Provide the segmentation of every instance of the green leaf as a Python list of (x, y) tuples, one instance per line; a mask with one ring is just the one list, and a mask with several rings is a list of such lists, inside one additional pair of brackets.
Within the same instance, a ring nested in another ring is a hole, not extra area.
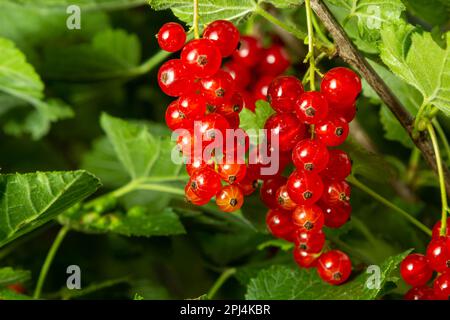
[(380, 294), (385, 293), (384, 289), (390, 287), (398, 281), (397, 270), (400, 263), (403, 259), (410, 251), (386, 259), (380, 266), (380, 288), (369, 289), (366, 284), (372, 274), (364, 272), (340, 286), (332, 286), (323, 282), (317, 274), (316, 269), (301, 269), (297, 268), (293, 269), (286, 266), (273, 266), (260, 272), (257, 276), (250, 281), (247, 290), (246, 299), (251, 300), (370, 300), (378, 298)]
[(446, 48), (444, 48), (434, 41), (431, 34), (427, 32), (420, 32), (411, 25), (404, 23), (398, 23), (396, 24), (386, 25), (382, 30), (382, 42), (380, 45), (380, 55), (383, 61), (391, 70), (395, 74), (409, 84), (416, 88), (422, 95), (424, 105), (434, 105), (448, 116), (450, 116), (450, 35), (448, 31), (444, 36)]
[(26, 0), (5, 0), (9, 2), (19, 5), (36, 9), (37, 8), (41, 10), (56, 10), (65, 11), (69, 5), (78, 5), (83, 12), (99, 10), (114, 10), (130, 8), (142, 5), (146, 3), (146, 0), (78, 0), (35, 0), (31, 2)]
[(32, 300), (32, 298), (26, 295), (21, 294), (9, 289), (0, 289), (0, 300)]
[(262, 100), (258, 100), (255, 104), (255, 112), (245, 108), (241, 111), (239, 115), (240, 119), (240, 128), (246, 131), (252, 141), (261, 141), (260, 138), (261, 138), (259, 130), (264, 128), (265, 123), (268, 118), (275, 113), (268, 102)]
[(294, 8), (300, 6), (304, 3), (304, 0), (260, 0), (259, 3), (269, 3), (276, 7), (281, 9), (286, 8)]
[(41, 172), (25, 174), (12, 174), (0, 175), (0, 247), (18, 237), (27, 233), (49, 221), (64, 211), (96, 191), (100, 184), (98, 179), (91, 174), (85, 171), (69, 171), (65, 172)]
[(22, 283), (30, 279), (31, 275), (32, 274), (28, 271), (22, 270), (14, 270), (13, 268), (9, 267), (3, 267), (5, 268), (0, 268), (0, 287), (8, 286), (9, 285), (18, 283)]
[(271, 239), (260, 244), (257, 248), (259, 250), (264, 250), (264, 249), (273, 247), (278, 248), (283, 251), (289, 251), (293, 249), (294, 245), (293, 243), (282, 239)]
[(450, 2), (443, 0), (404, 0), (406, 6), (411, 13), (416, 16), (424, 20), (432, 25), (442, 25), (450, 20)]

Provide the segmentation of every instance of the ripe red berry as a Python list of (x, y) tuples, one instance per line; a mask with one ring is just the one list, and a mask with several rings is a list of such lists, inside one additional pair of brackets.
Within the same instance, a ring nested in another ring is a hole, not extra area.
[(282, 185), (284, 186), (279, 187), (277, 191), (276, 192), (276, 197), (279, 209), (287, 210), (287, 211), (295, 209), (296, 205), (289, 196), (288, 192), (287, 191), (286, 185)]
[(218, 105), (216, 112), (226, 117), (234, 116), (235, 114), (239, 114), (241, 110), (242, 110), (244, 106), (244, 102), (242, 96), (239, 92), (235, 91), (231, 97), (231, 98)]
[(214, 105), (222, 104), (231, 98), (234, 93), (234, 82), (230, 74), (222, 70), (218, 70), (214, 75), (207, 77), (201, 79), (202, 93), (207, 97), (208, 101)]
[(295, 230), (295, 226), (293, 225), (291, 216), (290, 212), (285, 211), (281, 210), (269, 210), (266, 217), (266, 224), (269, 230), (275, 237), (285, 239), (289, 241), (293, 240), (293, 234)]
[(248, 177), (248, 173), (241, 182), (237, 183), (237, 186), (239, 186), (245, 196), (251, 195), (257, 188), (258, 186), (258, 180), (251, 178)]
[(198, 206), (204, 205), (210, 201), (211, 197), (203, 197), (205, 198), (200, 197), (196, 194), (192, 190), (190, 182), (188, 182), (185, 188), (185, 198), (187, 202)]
[(320, 177), (316, 174), (312, 173), (308, 173), (301, 171), (296, 170), (289, 176), (287, 184), (287, 190), (289, 195), (294, 202), (300, 205), (311, 205), (318, 201), (322, 195), (323, 191), (323, 183)]
[(249, 36), (242, 36), (240, 39), (240, 44), (238, 48), (233, 55), (233, 59), (237, 62), (250, 67), (255, 65), (260, 60), (262, 48), (259, 42), (255, 37)]
[(283, 113), (279, 114), (275, 114), (268, 118), (263, 129), (267, 129), (266, 135), (268, 140), (271, 145), (275, 145), (277, 140), (273, 140), (278, 138), (278, 142), (279, 150), (283, 151), (287, 151), (291, 150), (300, 139), (304, 138), (306, 129), (304, 125), (299, 122), (294, 115), (287, 113)]
[(260, 196), (265, 205), (271, 209), (275, 209), (278, 208), (278, 201), (276, 193), (279, 188), (286, 183), (286, 178), (281, 176), (274, 176), (274, 177), (265, 181), (264, 182), (261, 187), (260, 192)]
[(224, 20), (217, 20), (210, 23), (205, 29), (203, 33), (203, 38), (208, 39), (214, 43), (219, 49), (222, 56), (226, 57), (230, 55), (235, 51), (237, 46), (239, 42), (240, 35), (238, 29), (231, 22)]
[(229, 61), (223, 66), (223, 70), (228, 73), (230, 74), (230, 75), (233, 79), (237, 88), (245, 88), (250, 82), (250, 71), (247, 67), (247, 66), (237, 63), (239, 62), (233, 61)]
[(317, 232), (310, 232), (300, 229), (295, 231), (294, 241), (295, 245), (300, 249), (310, 253), (319, 253), (322, 249), (325, 243), (325, 234), (321, 229)]
[(406, 283), (412, 286), (422, 286), (426, 284), (430, 279), (432, 275), (433, 271), (428, 265), (427, 259), (424, 255), (415, 253), (409, 255), (404, 259), (400, 265), (400, 272), (402, 277)]
[[(291, 161), (289, 152), (279, 152), (277, 156), (273, 147), (269, 146), (267, 151), (260, 149), (264, 148), (261, 146), (257, 146), (251, 150), (249, 154), (248, 173), (253, 179), (260, 179), (264, 180), (272, 178), (275, 175), (281, 174), (286, 167)], [(275, 172), (271, 171), (275, 170)]]
[(221, 188), (221, 183), (220, 176), (214, 171), (208, 168), (203, 168), (205, 169), (200, 169), (194, 172), (191, 177), (189, 181), (190, 187), (195, 194), (201, 198), (205, 199), (206, 198), (211, 198), (219, 192)]
[(269, 86), (267, 92), (267, 100), (271, 105), (273, 109), (279, 113), (288, 112), (293, 112), (295, 102), (300, 95), (304, 92), (303, 86), (300, 80), (293, 76), (279, 76), (272, 81)]
[(167, 107), (165, 115), (165, 121), (168, 127), (172, 130), (176, 130), (182, 128), (189, 128), (193, 127), (193, 122), (190, 118), (189, 120), (187, 116), (184, 112), (184, 109), (180, 107), (179, 102), (179, 100), (175, 100)]
[(263, 49), (258, 67), (258, 71), (262, 74), (275, 76), (279, 75), (285, 71), (290, 65), (290, 61), (288, 56), (284, 48), (278, 45), (273, 45), (267, 49)]
[(342, 117), (349, 123), (355, 118), (357, 110), (356, 103), (355, 101), (353, 104), (346, 106), (337, 106), (333, 105), (330, 111), (331, 114), (335, 116), (340, 116)]
[(295, 101), (294, 108), (296, 115), (299, 120), (308, 124), (316, 124), (326, 118), (328, 114), (328, 103), (322, 93), (315, 91), (308, 91), (310, 92), (305, 92)]
[(214, 43), (207, 39), (195, 39), (186, 44), (181, 53), (180, 59), (185, 63), (191, 73), (191, 77), (203, 77), (210, 76), (216, 73), (219, 69), (221, 65), (222, 59), (220, 52), (218, 48)]
[(216, 203), (220, 210), (227, 212), (232, 212), (240, 209), (243, 204), (244, 200), (244, 196), (242, 192), (238, 186), (233, 185), (229, 185), (223, 187), (216, 196)]
[(351, 188), (349, 184), (345, 180), (337, 181), (331, 181), (327, 180), (329, 181), (324, 181), (324, 189), (321, 200), (326, 203), (332, 206), (338, 206), (344, 202), (349, 202), (350, 200)]
[(321, 142), (317, 140), (303, 139), (297, 143), (293, 149), (292, 154), (292, 159), (294, 164), (298, 170), (304, 170), (309, 172), (313, 172), (317, 173), (323, 170), (326, 166), (329, 160), (329, 152), (326, 146)]
[(194, 123), (194, 126), (199, 126), (197, 127), (202, 136), (202, 141), (211, 141), (215, 139), (216, 135), (220, 133), (225, 140), (226, 133), (226, 129), (231, 128), (225, 118), (221, 115), (216, 113), (212, 113), (204, 116), (201, 120)]
[(345, 202), (335, 206), (319, 201), (318, 205), (322, 210), (324, 214), (325, 222), (325, 226), (332, 228), (338, 228), (345, 224), (349, 219), (351, 214), (352, 208), (350, 204)]
[(308, 232), (318, 232), (323, 227), (324, 223), (324, 215), (322, 211), (319, 206), (313, 205), (307, 206), (303, 205), (299, 205), (294, 211), (292, 217), (294, 224), (301, 228), (301, 230)]
[(317, 136), (325, 145), (330, 146), (337, 146), (343, 143), (346, 139), (348, 135), (349, 131), (349, 127), (347, 123), (344, 118), (340, 117), (332, 117), (322, 121), (317, 124), (315, 128), (315, 132)]
[(342, 67), (338, 67), (330, 70), (326, 73), (322, 80), (321, 85), (321, 92), (323, 93), (330, 104), (339, 106), (342, 105), (351, 105), (355, 100), (361, 91), (361, 83), (360, 79), (356, 73), (351, 70), (347, 68)]
[(341, 150), (337, 149), (329, 150), (329, 160), (325, 168), (320, 175), (329, 180), (334, 180), (336, 181), (343, 180), (350, 175), (351, 171), (352, 165), (351, 159), (347, 153)]
[(405, 294), (404, 299), (407, 300), (433, 300), (434, 298), (434, 294), (433, 289), (426, 286), (420, 286), (418, 287), (414, 287), (412, 288)]
[(163, 25), (160, 29), (157, 35), (157, 40), (159, 45), (161, 49), (170, 52), (175, 52), (181, 50), (186, 40), (186, 34), (184, 28), (180, 24), (172, 22), (168, 22)]
[(246, 168), (247, 168), (245, 164), (234, 163), (230, 162), (231, 163), (223, 162), (225, 163), (218, 164), (217, 171), (221, 178), (225, 181), (231, 184), (236, 183), (238, 183), (243, 180), (246, 174)]
[(199, 158), (195, 158), (190, 161), (190, 163), (186, 163), (186, 170), (189, 176), (190, 176), (196, 171), (200, 169), (209, 168), (213, 170), (214, 170), (214, 162), (211, 160), (205, 162), (202, 157)]
[(179, 106), (187, 118), (194, 120), (200, 119), (204, 115), (206, 111), (206, 100), (203, 96), (196, 94), (187, 94), (181, 96), (178, 101)]
[(295, 247), (293, 251), (294, 259), (295, 261), (298, 265), (299, 266), (303, 268), (308, 268), (315, 267), (317, 264), (317, 258), (321, 255), (318, 253), (311, 253), (301, 249), (299, 247)]
[(436, 278), (434, 282), (433, 289), (435, 298), (439, 299), (440, 300), (449, 300), (450, 298), (450, 272), (447, 271)]
[(266, 101), (267, 99), (268, 89), (270, 85), (273, 80), (273, 76), (266, 76), (268, 75), (260, 77), (253, 87), (252, 93), (255, 101), (259, 100), (263, 100)]
[[(440, 237), (441, 221), (440, 219), (433, 227), (432, 232), (432, 239), (436, 239)], [(447, 218), (446, 229), (446, 236), (449, 237), (450, 237), (450, 218)]]
[(351, 273), (351, 262), (349, 258), (346, 254), (341, 251), (337, 250), (331, 250), (327, 252), (322, 254), (318, 259), (317, 266), (317, 270), (320, 277), (325, 281), (333, 285), (337, 285), (342, 283), (347, 280)]
[(188, 79), (187, 67), (181, 60), (177, 59), (167, 60), (159, 69), (158, 74), (158, 83), (162, 91), (166, 94), (170, 96), (179, 96), (188, 91), (192, 85), (192, 80)]
[(445, 272), (450, 270), (450, 237), (439, 237), (439, 238), (431, 240), (427, 248), (426, 255), (428, 262), (429, 266), (433, 269), (438, 272)]
[[(239, 113), (234, 113), (224, 116), (229, 124), (231, 130), (232, 129), (236, 130), (239, 128), (240, 124), (240, 122)], [(220, 112), (217, 113), (221, 114)], [(227, 153), (226, 150), (225, 153)]]

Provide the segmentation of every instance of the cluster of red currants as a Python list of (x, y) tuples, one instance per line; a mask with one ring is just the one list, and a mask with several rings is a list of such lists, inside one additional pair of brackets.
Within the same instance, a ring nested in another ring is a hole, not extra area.
[[(449, 229), (450, 219), (447, 219), (447, 227), (445, 231), (445, 236), (440, 236), (441, 225), (441, 221), (437, 222), (433, 228), (432, 233), (432, 238), (426, 250), (426, 255), (415, 253), (408, 255), (402, 262), (400, 266), (400, 272), (402, 277), (406, 283), (413, 287), (405, 294), (405, 299), (410, 300), (446, 300), (450, 299), (450, 238)], [(427, 285), (433, 275), (433, 270), (439, 274), (434, 279), (432, 288)]]

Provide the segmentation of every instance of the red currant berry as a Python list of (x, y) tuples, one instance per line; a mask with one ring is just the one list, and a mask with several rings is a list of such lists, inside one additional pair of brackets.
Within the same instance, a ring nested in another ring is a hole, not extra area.
[(221, 65), (222, 59), (220, 52), (218, 48), (214, 43), (207, 39), (195, 39), (186, 44), (181, 53), (180, 59), (187, 65), (188, 69), (192, 72), (191, 76), (196, 77), (204, 77), (211, 76), (216, 73), (219, 69)]
[(261, 55), (261, 59), (258, 67), (258, 71), (262, 74), (275, 76), (279, 75), (285, 71), (290, 65), (290, 61), (288, 56), (284, 48), (278, 45), (272, 45), (271, 47), (263, 50)]
[(278, 203), (278, 207), (281, 209), (289, 211), (295, 209), (296, 205), (289, 196), (288, 192), (287, 191), (286, 185), (282, 185), (284, 186), (279, 187), (276, 193), (276, 198)]
[(279, 152), (277, 156), (274, 149), (271, 145), (267, 151), (261, 150), (263, 146), (257, 146), (251, 150), (249, 154), (248, 173), (254, 179), (260, 179), (264, 180), (272, 178), (274, 175), (278, 175), (282, 173), (286, 167), (291, 161), (289, 152)]
[(255, 101), (260, 100), (267, 100), (268, 89), (270, 85), (273, 80), (273, 76), (263, 76), (259, 78), (259, 79), (253, 87), (253, 98)]
[(344, 202), (349, 202), (350, 200), (351, 188), (349, 184), (344, 180), (339, 181), (324, 181), (324, 189), (321, 200), (326, 203), (332, 206), (338, 206)]
[(434, 294), (433, 289), (426, 286), (421, 286), (417, 287), (412, 288), (405, 294), (404, 299), (407, 300), (434, 300)]
[(172, 22), (164, 24), (160, 29), (157, 35), (157, 40), (159, 45), (161, 49), (170, 52), (175, 52), (181, 50), (186, 40), (186, 34), (184, 28), (180, 24)]
[(293, 235), (295, 230), (295, 226), (293, 225), (291, 216), (290, 212), (288, 212), (281, 210), (269, 210), (266, 217), (266, 223), (269, 230), (275, 237), (285, 239), (289, 241), (293, 240)]
[(194, 158), (191, 163), (187, 163), (185, 167), (188, 174), (190, 177), (196, 171), (201, 169), (208, 168), (214, 170), (214, 162), (211, 160), (210, 160), (206, 162), (202, 158)]
[(349, 127), (347, 123), (344, 118), (340, 117), (332, 117), (320, 122), (316, 125), (315, 132), (317, 136), (325, 145), (330, 146), (337, 146), (343, 143), (346, 139), (348, 135), (349, 131)]
[(414, 253), (416, 254), (411, 254), (406, 257), (405, 258), (400, 265), (400, 272), (402, 277), (406, 283), (412, 286), (422, 286), (426, 284), (430, 279), (433, 273), (432, 269), (428, 266), (427, 259), (425, 255)]
[(319, 201), (318, 205), (322, 210), (324, 214), (325, 222), (325, 226), (332, 228), (338, 228), (344, 225), (349, 219), (351, 215), (352, 208), (350, 204), (344, 202), (336, 206), (333, 206), (329, 204)]
[(180, 97), (178, 103), (183, 112), (187, 118), (194, 120), (200, 119), (204, 115), (206, 111), (206, 100), (203, 96), (195, 94), (188, 94)]
[(181, 60), (177, 59), (167, 60), (159, 69), (158, 74), (158, 83), (162, 91), (166, 94), (170, 96), (179, 96), (188, 91), (192, 85), (192, 81), (188, 77), (187, 69), (185, 64)]
[(243, 180), (241, 182), (237, 183), (237, 186), (239, 186), (245, 196), (251, 195), (257, 188), (258, 186), (258, 180), (254, 179), (248, 177), (248, 173)]
[[(436, 239), (440, 237), (441, 221), (440, 219), (433, 227), (432, 232), (432, 239)], [(447, 218), (446, 228), (446, 232), (445, 233), (447, 237), (450, 237), (450, 218)]]
[(207, 97), (208, 101), (214, 105), (217, 105), (225, 102), (231, 98), (234, 93), (234, 82), (230, 74), (220, 69), (218, 72), (211, 76), (201, 79), (202, 93)]
[(295, 245), (300, 249), (312, 253), (319, 253), (322, 249), (325, 243), (325, 234), (321, 229), (317, 232), (310, 232), (300, 229), (296, 230), (294, 238)]
[(333, 106), (331, 110), (328, 110), (335, 116), (340, 116), (342, 117), (349, 123), (355, 118), (357, 110), (356, 103), (356, 102), (352, 104), (347, 106)]
[(237, 51), (233, 54), (233, 58), (237, 63), (241, 63), (249, 67), (253, 66), (260, 60), (262, 48), (259, 42), (255, 37), (249, 36), (242, 36), (240, 40), (240, 44)]
[(278, 208), (278, 201), (276, 193), (279, 188), (286, 183), (286, 178), (281, 176), (276, 176), (272, 178), (265, 181), (264, 182), (260, 190), (260, 196), (265, 205), (271, 209), (275, 209)]
[(445, 272), (437, 277), (434, 282), (433, 289), (434, 293), (434, 297), (440, 300), (449, 300), (450, 298), (450, 272)]
[(308, 268), (315, 267), (317, 264), (317, 258), (321, 255), (317, 253), (311, 253), (301, 249), (299, 247), (295, 247), (293, 251), (294, 259), (298, 266), (302, 268)]
[(220, 176), (214, 171), (208, 168), (203, 168), (205, 169), (200, 169), (194, 172), (191, 177), (189, 183), (192, 190), (195, 194), (201, 198), (211, 198), (219, 192), (221, 188), (221, 183)]
[[(235, 130), (239, 129), (240, 123), (240, 118), (238, 113), (233, 113), (226, 116), (225, 117), (228, 123), (229, 123), (230, 129), (234, 129)], [(226, 154), (226, 151), (225, 152)]]
[(450, 271), (450, 238), (446, 237), (439, 237), (439, 238), (431, 240), (427, 248), (426, 255), (428, 262), (429, 266), (436, 271), (441, 273)]
[(351, 171), (352, 165), (351, 159), (347, 153), (341, 150), (337, 149), (329, 150), (329, 160), (325, 168), (321, 173), (321, 177), (322, 176), (327, 179), (336, 181), (343, 180), (350, 175)]
[(246, 168), (247, 168), (245, 164), (233, 163), (223, 163), (218, 165), (218, 167), (217, 171), (221, 178), (225, 181), (231, 184), (236, 183), (238, 183), (243, 180), (246, 174)]
[(337, 250), (331, 250), (327, 252), (322, 254), (318, 259), (317, 266), (317, 270), (320, 277), (325, 281), (333, 285), (337, 285), (342, 283), (347, 280), (351, 273), (351, 262), (349, 258), (346, 254), (341, 251)]
[(234, 92), (230, 99), (226, 101), (219, 105), (216, 111), (218, 113), (226, 117), (230, 117), (240, 113), (244, 106), (244, 102), (242, 96), (239, 92)]
[(189, 128), (193, 127), (193, 122), (190, 118), (189, 120), (187, 116), (184, 112), (184, 109), (180, 107), (179, 102), (179, 100), (175, 100), (177, 101), (174, 101), (167, 107), (165, 115), (165, 121), (168, 127), (172, 130), (176, 130), (182, 128)]
[(301, 228), (301, 230), (308, 232), (318, 232), (323, 227), (324, 223), (324, 215), (322, 211), (319, 206), (313, 205), (307, 206), (303, 205), (299, 205), (294, 211), (292, 217), (294, 224)]
[(272, 81), (269, 86), (267, 92), (267, 100), (271, 105), (273, 109), (279, 113), (288, 112), (293, 112), (296, 99), (304, 92), (303, 86), (300, 80), (293, 76), (279, 76)]
[(231, 22), (224, 20), (217, 20), (210, 23), (205, 29), (203, 33), (203, 38), (208, 39), (214, 43), (219, 49), (222, 57), (226, 57), (230, 55), (235, 51), (237, 46), (239, 42), (240, 35), (238, 30)]
[(199, 126), (197, 127), (202, 136), (202, 141), (211, 141), (215, 139), (216, 135), (221, 134), (223, 139), (225, 139), (226, 133), (226, 129), (229, 129), (230, 127), (226, 119), (221, 115), (216, 113), (212, 113), (204, 116), (201, 121), (196, 121), (193, 126)]
[(320, 177), (316, 174), (312, 173), (308, 173), (301, 171), (296, 170), (289, 176), (287, 184), (287, 190), (289, 195), (294, 202), (300, 205), (311, 205), (318, 201), (322, 195), (323, 191), (323, 183)]
[(355, 100), (361, 91), (361, 83), (360, 79), (356, 73), (351, 70), (347, 68), (342, 67), (338, 67), (330, 70), (326, 73), (322, 80), (321, 85), (321, 91), (325, 96), (329, 103), (333, 105), (351, 105)]
[(292, 152), (292, 159), (294, 164), (298, 170), (304, 170), (309, 172), (313, 172), (317, 173), (323, 170), (326, 166), (329, 160), (329, 152), (326, 146), (321, 142), (317, 140), (304, 139), (298, 142), (295, 146)]
[(304, 125), (299, 122), (294, 115), (286, 113), (279, 114), (275, 114), (268, 118), (266, 122), (264, 127), (267, 131), (266, 136), (270, 144), (273, 145), (276, 143), (274, 139), (278, 138), (278, 142), (279, 150), (284, 151), (288, 151), (292, 149), (300, 139), (304, 138), (306, 129)]
[(244, 65), (238, 63), (234, 61), (229, 61), (223, 66), (223, 70), (228, 73), (229, 73), (231, 77), (232, 77), (235, 83), (236, 87), (240, 88), (244, 88), (248, 86), (250, 82), (251, 78), (250, 72), (248, 68)]
[(185, 188), (185, 198), (188, 203), (199, 206), (207, 204), (210, 201), (211, 197), (208, 197), (202, 198), (195, 194), (192, 189), (191, 186), (191, 185), (189, 181)]
[(328, 111), (328, 103), (324, 96), (320, 92), (314, 91), (308, 91), (310, 92), (305, 92), (295, 101), (294, 108), (296, 115), (299, 120), (308, 124), (315, 124), (323, 120), (327, 117)]
[(232, 212), (240, 209), (243, 204), (244, 200), (244, 196), (242, 192), (238, 186), (233, 185), (229, 185), (222, 188), (216, 196), (216, 203), (220, 210), (224, 212)]

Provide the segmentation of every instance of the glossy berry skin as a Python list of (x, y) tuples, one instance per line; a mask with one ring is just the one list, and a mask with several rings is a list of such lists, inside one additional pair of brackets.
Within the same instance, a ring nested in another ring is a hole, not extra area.
[(238, 29), (231, 22), (224, 20), (217, 20), (210, 23), (205, 29), (203, 33), (203, 38), (208, 39), (214, 43), (219, 49), (222, 57), (228, 57), (235, 51), (237, 46), (239, 42), (240, 36)]
[(258, 40), (254, 37), (250, 36), (241, 36), (239, 48), (235, 51), (233, 55), (233, 59), (237, 62), (249, 67), (254, 66), (260, 59), (262, 53), (262, 49), (260, 44)]
[[(432, 233), (432, 239), (436, 239), (440, 237), (441, 222), (440, 220), (433, 226)], [(446, 231), (446, 236), (449, 237), (450, 237), (450, 218), (447, 218)]]
[(325, 281), (333, 285), (339, 285), (347, 280), (351, 273), (351, 262), (349, 258), (346, 254), (341, 251), (337, 250), (331, 250), (325, 253), (324, 253), (318, 258), (317, 267), (317, 271), (320, 277)]
[(196, 194), (192, 190), (190, 182), (189, 181), (185, 188), (185, 198), (188, 203), (199, 206), (207, 204), (210, 201), (211, 197), (206, 197), (204, 198), (200, 197)]
[(438, 272), (445, 272), (450, 270), (450, 238), (446, 237), (439, 237), (439, 238), (431, 240), (427, 248), (426, 255), (428, 262), (429, 266), (434, 270)]
[(193, 122), (190, 118), (189, 120), (187, 116), (184, 112), (184, 109), (180, 107), (180, 106), (177, 99), (176, 101), (174, 101), (167, 107), (165, 115), (165, 121), (168, 127), (172, 130), (176, 130), (182, 128), (189, 128), (193, 127)]
[(258, 180), (250, 178), (249, 178), (247, 174), (242, 181), (237, 183), (237, 186), (239, 186), (245, 196), (251, 195), (257, 188), (258, 186)]
[(315, 132), (318, 139), (322, 141), (325, 145), (333, 147), (333, 146), (337, 146), (343, 143), (346, 139), (349, 133), (349, 127), (347, 123), (344, 118), (340, 117), (332, 117), (318, 123), (315, 128)]
[(274, 78), (271, 76), (266, 75), (261, 77), (260, 77), (253, 87), (252, 94), (253, 94), (253, 98), (256, 102), (258, 100), (262, 100), (266, 101), (267, 99), (268, 89)]
[(321, 229), (317, 232), (310, 232), (300, 229), (295, 231), (294, 241), (295, 245), (301, 250), (311, 253), (319, 253), (322, 249), (325, 243), (325, 234)]
[(189, 90), (192, 85), (192, 81), (188, 76), (187, 67), (181, 60), (177, 59), (173, 59), (167, 61), (159, 68), (157, 77), (159, 86), (164, 93), (170, 96), (179, 96)]
[(437, 299), (442, 300), (446, 300), (450, 299), (450, 272), (445, 272), (437, 277), (434, 282), (433, 288), (434, 296)]
[(320, 172), (327, 166), (329, 159), (329, 152), (326, 146), (321, 142), (317, 140), (303, 139), (296, 144), (292, 151), (292, 159), (294, 164), (298, 170), (303, 170), (316, 173)]
[(218, 164), (217, 171), (221, 178), (225, 181), (231, 184), (237, 183), (241, 182), (244, 178), (246, 174), (246, 168), (247, 168), (245, 164), (233, 163), (234, 162), (225, 163), (227, 162), (220, 164)]
[(196, 94), (187, 94), (181, 96), (178, 100), (178, 104), (181, 109), (188, 119), (197, 120), (204, 116), (206, 109), (206, 105), (207, 101), (203, 96)]
[(275, 237), (284, 239), (289, 241), (293, 241), (293, 234), (295, 230), (295, 226), (292, 222), (291, 213), (286, 211), (280, 210), (269, 210), (266, 217), (266, 224), (269, 230)]
[(287, 184), (287, 190), (289, 195), (294, 202), (300, 205), (311, 205), (318, 201), (322, 195), (323, 191), (323, 183), (321, 178), (316, 174), (312, 173), (308, 173), (301, 171), (296, 170), (289, 176)]
[(326, 166), (322, 172), (321, 171), (321, 176), (329, 180), (337, 181), (342, 180), (349, 176), (351, 172), (352, 164), (351, 160), (348, 154), (341, 150), (337, 149), (329, 150), (329, 160)]
[(192, 174), (189, 181), (190, 187), (195, 194), (199, 197), (203, 199), (212, 197), (218, 193), (221, 189), (221, 185), (220, 176), (214, 171), (208, 168), (204, 168), (196, 171)]
[(231, 97), (231, 98), (218, 105), (216, 112), (226, 117), (230, 117), (240, 113), (242, 110), (244, 106), (244, 102), (242, 96), (239, 92), (235, 91)]
[(282, 185), (284, 186), (279, 187), (277, 191), (276, 192), (276, 197), (278, 205), (279, 208), (285, 210), (289, 211), (295, 209), (296, 205), (292, 200), (289, 195), (287, 191), (286, 185)]
[(220, 70), (212, 76), (206, 77), (201, 79), (202, 93), (208, 100), (211, 104), (221, 104), (225, 102), (231, 98), (234, 92), (234, 82), (230, 74), (222, 70)]
[(265, 205), (271, 209), (277, 209), (278, 207), (278, 201), (276, 193), (278, 189), (282, 186), (286, 184), (286, 178), (281, 176), (274, 176), (274, 177), (264, 181), (264, 182), (261, 187), (260, 191), (260, 195), (261, 199)]
[(233, 185), (229, 185), (223, 187), (216, 196), (216, 203), (220, 210), (224, 212), (233, 212), (240, 209), (242, 207), (244, 200), (244, 196), (242, 192), (238, 186)]
[(250, 71), (245, 65), (240, 64), (235, 61), (230, 61), (226, 63), (225, 64), (222, 69), (226, 72), (230, 74), (230, 75), (233, 79), (237, 88), (244, 88), (248, 86), (250, 82), (251, 78)]
[(157, 35), (157, 40), (159, 45), (161, 49), (170, 52), (175, 52), (181, 50), (186, 40), (186, 34), (184, 28), (180, 24), (172, 22), (168, 22), (163, 25), (160, 29)]
[(299, 248), (300, 247), (295, 247), (293, 251), (294, 260), (300, 268), (308, 268), (315, 267), (317, 264), (317, 258), (321, 255), (318, 253), (314, 253), (308, 252)]
[(356, 102), (353, 102), (355, 103), (345, 106), (335, 106), (333, 105), (331, 109), (331, 113), (335, 116), (340, 116), (342, 117), (349, 123), (355, 118), (357, 110), (356, 106)]
[(405, 294), (404, 299), (405, 300), (434, 300), (434, 293), (433, 289), (426, 286), (419, 286), (417, 287), (413, 287)]
[(303, 205), (299, 205), (294, 211), (292, 215), (293, 222), (297, 226), (302, 230), (306, 232), (319, 232), (324, 224), (324, 215), (322, 211), (319, 206), (313, 205), (307, 206)]
[(229, 125), (225, 118), (221, 115), (216, 113), (212, 113), (204, 116), (201, 120), (194, 123), (194, 127), (201, 133), (202, 137), (202, 141), (210, 141), (214, 140), (217, 134), (222, 134), (224, 140), (225, 139), (226, 133), (226, 129), (229, 129)]
[(267, 92), (267, 100), (271, 105), (274, 110), (279, 113), (288, 112), (294, 112), (294, 105), (299, 96), (303, 94), (304, 90), (303, 86), (300, 80), (293, 76), (279, 76), (272, 81), (269, 86)]
[(350, 202), (351, 189), (350, 185), (344, 180), (339, 181), (324, 181), (324, 190), (322, 196), (320, 200), (332, 206), (338, 206), (344, 202)]
[(290, 65), (290, 61), (288, 56), (284, 48), (278, 45), (273, 45), (267, 49), (263, 49), (258, 67), (258, 71), (262, 74), (275, 76), (279, 75), (285, 71)]
[(330, 205), (321, 201), (319, 201), (318, 205), (322, 210), (324, 214), (325, 222), (325, 226), (332, 228), (338, 228), (344, 225), (349, 219), (351, 215), (352, 208), (350, 204), (345, 202), (335, 206)]
[(186, 65), (189, 71), (191, 72), (190, 77), (204, 77), (211, 76), (216, 73), (219, 69), (221, 65), (222, 59), (220, 52), (218, 48), (214, 43), (207, 39), (195, 39), (186, 44), (181, 53), (180, 58)]
[(190, 161), (190, 163), (186, 163), (186, 170), (189, 176), (191, 176), (195, 171), (206, 168), (210, 168), (210, 169), (214, 170), (214, 162), (211, 160), (205, 162), (202, 157), (199, 158), (195, 158)]
[(308, 124), (316, 124), (326, 118), (328, 114), (328, 103), (322, 93), (315, 91), (310, 91), (302, 94), (295, 102), (294, 108), (296, 116), (299, 120)]
[(299, 122), (294, 115), (286, 113), (279, 114), (275, 114), (268, 118), (263, 129), (267, 129), (266, 135), (268, 140), (270, 144), (275, 145), (276, 143), (276, 138), (278, 138), (278, 142), (279, 150), (284, 151), (288, 151), (292, 149), (300, 139), (304, 138), (306, 129), (304, 125)]
[(347, 68), (342, 67), (338, 67), (330, 70), (325, 74), (322, 80), (321, 85), (321, 92), (323, 93), (330, 104), (339, 106), (340, 105), (351, 105), (355, 100), (361, 91), (361, 83), (360, 79), (356, 73), (351, 70)]
[(400, 272), (402, 277), (406, 283), (412, 286), (422, 286), (426, 284), (431, 278), (433, 271), (428, 265), (426, 255), (415, 253), (409, 255), (401, 262), (400, 267)]

